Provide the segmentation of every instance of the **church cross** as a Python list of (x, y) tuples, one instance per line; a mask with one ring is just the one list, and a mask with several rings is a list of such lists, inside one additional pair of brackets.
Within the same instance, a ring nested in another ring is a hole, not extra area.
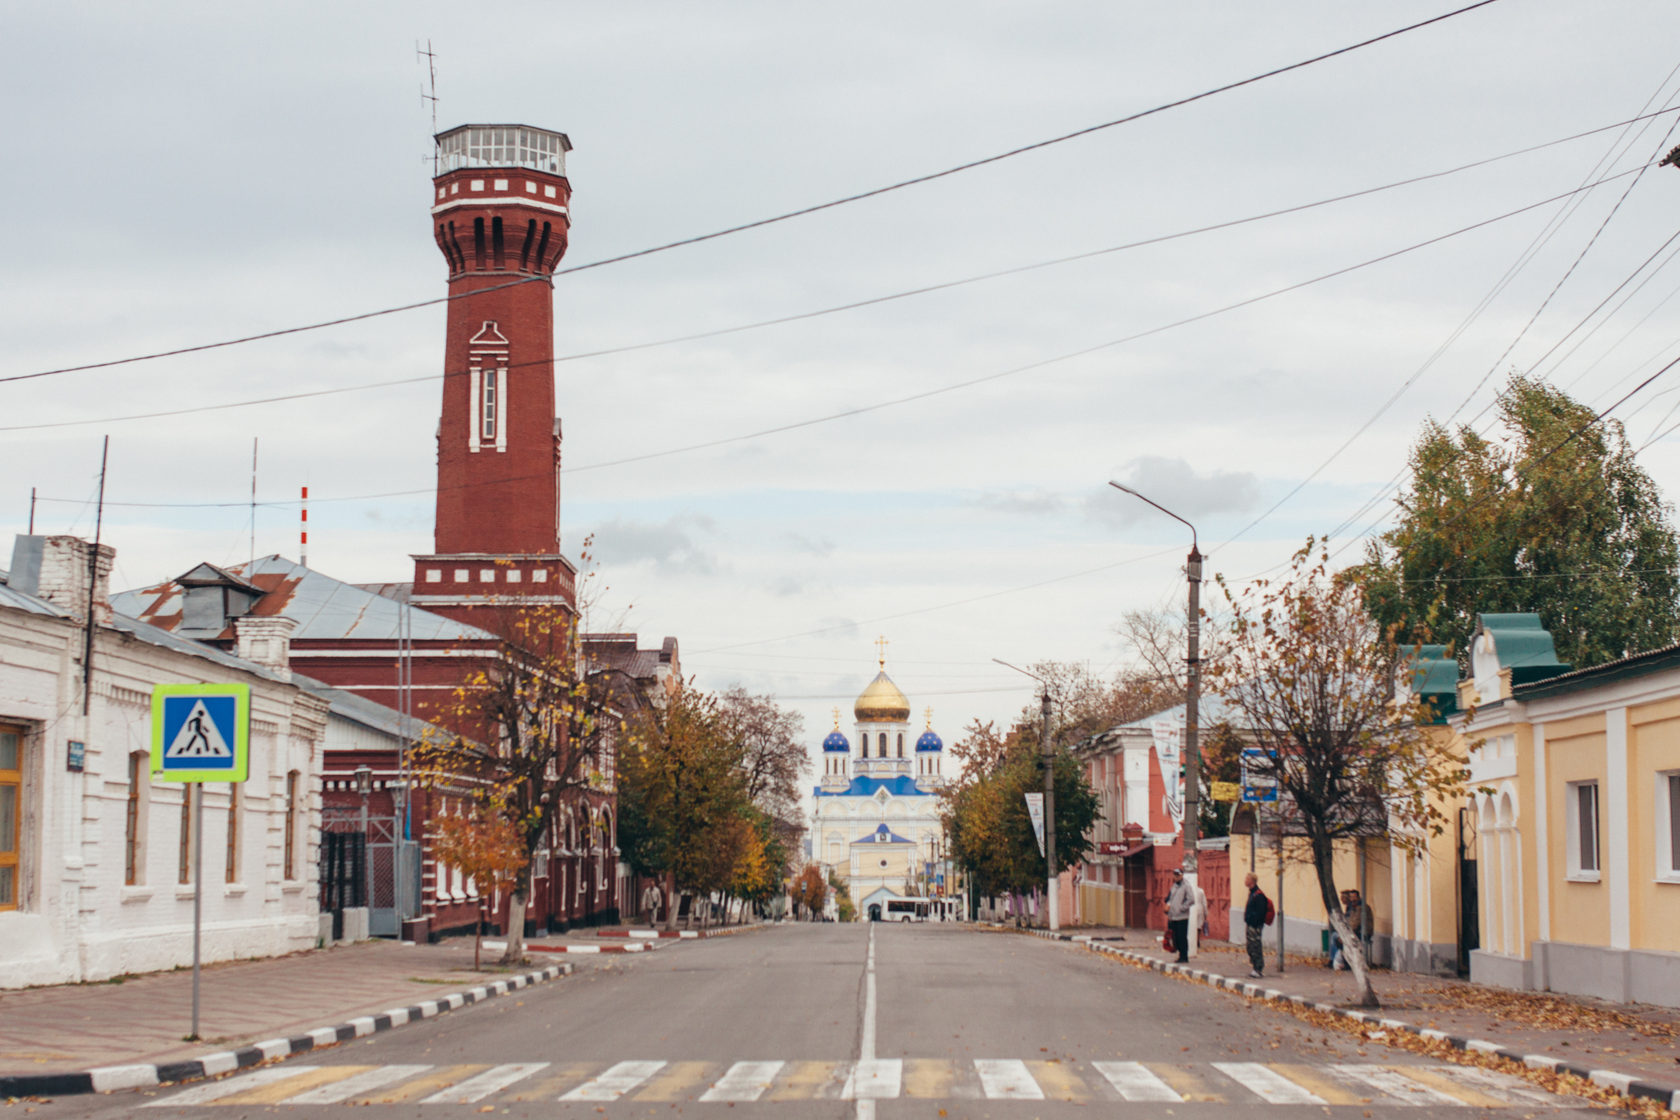
[(878, 637), (876, 643), (878, 650), (879, 665), (884, 670), (885, 651), (889, 641), (883, 636)]

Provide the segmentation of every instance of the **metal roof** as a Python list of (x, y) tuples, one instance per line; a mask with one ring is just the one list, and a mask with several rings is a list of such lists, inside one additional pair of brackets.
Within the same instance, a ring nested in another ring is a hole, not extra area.
[(292, 680), (305, 690), (327, 701), (333, 714), (394, 737), (418, 740), (426, 738), (428, 734), (450, 738), (451, 733), (412, 716), (405, 716), (400, 712), (356, 694), (332, 687), (311, 677), (294, 674)]
[(69, 617), (67, 612), (53, 604), (29, 594), (13, 589), (7, 583), (9, 573), (0, 570), (0, 606), (10, 607), (34, 614), (52, 617)]
[[(291, 637), (295, 641), (356, 639), (397, 640), (403, 614), (409, 615), (409, 633), (414, 641), (497, 641), (496, 636), (488, 631), (390, 599), (359, 586), (334, 579), (276, 554), (228, 567), (227, 571), (264, 592), (250, 613), (258, 617), (288, 616), (298, 624)], [(114, 608), (170, 631), (180, 629), (182, 617), (182, 586), (172, 579), (147, 588), (112, 595)], [(221, 637), (232, 637), (230, 628)]]

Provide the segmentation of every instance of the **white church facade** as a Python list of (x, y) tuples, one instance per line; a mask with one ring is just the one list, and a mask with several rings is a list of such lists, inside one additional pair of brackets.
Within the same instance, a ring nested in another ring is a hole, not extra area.
[(880, 671), (854, 704), (855, 742), (840, 731), (838, 709), (835, 727), (822, 743), (822, 781), (814, 788), (814, 855), (846, 883), (860, 918), (885, 916), (888, 901), (935, 895), (943, 878), (942, 829), (939, 810), (944, 744), (931, 727), (931, 708), (927, 728), (917, 737), (911, 729), (909, 701), (885, 673), (883, 656)]

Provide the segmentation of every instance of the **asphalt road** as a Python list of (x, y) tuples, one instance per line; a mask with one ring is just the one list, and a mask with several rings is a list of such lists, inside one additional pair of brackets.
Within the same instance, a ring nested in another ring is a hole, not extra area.
[(338, 1117), (354, 1107), (370, 1118), (722, 1116), (732, 1111), (806, 1117), (1063, 1117), (1103, 1115), (1188, 1120), (1234, 1115), (1273, 1117), (1585, 1117), (1590, 1110), (1513, 1078), (1473, 1082), (1457, 1067), (1311, 1027), (1281, 1012), (1059, 943), (953, 925), (827, 925), (787, 925), (598, 961), (572, 977), (370, 1037), (215, 1081), (35, 1104), (31, 1116), (211, 1120), (259, 1116)]

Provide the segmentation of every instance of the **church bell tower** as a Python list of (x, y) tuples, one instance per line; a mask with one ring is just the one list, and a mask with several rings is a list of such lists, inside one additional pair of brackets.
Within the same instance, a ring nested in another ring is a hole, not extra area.
[(561, 436), (554, 389), (552, 276), (568, 245), (570, 187), (564, 164), (571, 145), (566, 134), (517, 124), (462, 125), (437, 135), (437, 173), (432, 183), (431, 226), (436, 243), (447, 263), (449, 292), (441, 415), (437, 433), (437, 486), (433, 554), (416, 556), (414, 604), (496, 631), (494, 604), (516, 601), (575, 604), (575, 568), (560, 555), (559, 526)]

